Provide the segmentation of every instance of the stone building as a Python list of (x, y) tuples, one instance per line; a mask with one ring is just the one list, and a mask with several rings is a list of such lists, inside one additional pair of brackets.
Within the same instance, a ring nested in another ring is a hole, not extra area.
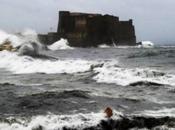
[(62, 37), (68, 39), (70, 45), (73, 46), (82, 47), (97, 46), (100, 44), (105, 44), (112, 45), (110, 44), (123, 45), (135, 45), (136, 41), (135, 30), (133, 25), (132, 20), (126, 21), (119, 21), (119, 17), (112, 16), (110, 15), (92, 14), (82, 13), (72, 13), (68, 11), (60, 11), (59, 14), (59, 20), (57, 32), (53, 33), (48, 33), (48, 35), (40, 35), (40, 39), (48, 43), (52, 43)]

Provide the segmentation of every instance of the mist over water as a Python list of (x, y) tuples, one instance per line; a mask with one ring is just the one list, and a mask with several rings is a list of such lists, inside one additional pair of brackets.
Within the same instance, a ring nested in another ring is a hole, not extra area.
[[(16, 35), (10, 34), (3, 31), (0, 32), (0, 44), (8, 39), (14, 47), (20, 46), (19, 50), (15, 52), (3, 51), (0, 52), (0, 97), (1, 95), (0, 104), (0, 130), (32, 130), (36, 128), (49, 130), (62, 129), (65, 127), (80, 130), (91, 127), (98, 129), (97, 125), (102, 120), (106, 120), (103, 112), (105, 108), (109, 106), (113, 108), (114, 112), (113, 120), (120, 120), (124, 117), (131, 119), (131, 122), (137, 120), (134, 116), (144, 118), (155, 118), (155, 122), (160, 122), (152, 127), (154, 128), (159, 127), (158, 129), (174, 129), (175, 117), (175, 69), (175, 48), (149, 45), (153, 43), (147, 42), (142, 46), (132, 47), (111, 47), (104, 45), (97, 48), (75, 48), (69, 47), (67, 42), (64, 38), (49, 46), (43, 47), (37, 38), (37, 34), (33, 31), (29, 30)], [(23, 51), (32, 52), (37, 49), (37, 56), (24, 55)], [(144, 125), (140, 128), (151, 129)], [(36, 46), (31, 44), (35, 42)], [(136, 126), (130, 129), (135, 129)]]

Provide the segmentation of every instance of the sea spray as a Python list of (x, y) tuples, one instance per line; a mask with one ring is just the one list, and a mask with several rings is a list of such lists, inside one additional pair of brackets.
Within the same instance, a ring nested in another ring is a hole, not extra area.
[(69, 42), (65, 39), (60, 39), (60, 40), (56, 42), (49, 46), (48, 47), (49, 49), (53, 51), (60, 50), (70, 49), (74, 49), (74, 48), (69, 46), (68, 43)]
[(126, 86), (131, 84), (132, 83), (140, 82), (141, 81), (146, 82), (150, 82), (167, 85), (167, 84), (174, 85), (175, 85), (175, 76), (174, 74), (170, 74), (162, 72), (158, 70), (155, 70), (147, 68), (132, 68), (134, 69), (128, 68), (124, 68), (116, 66), (118, 64), (114, 61), (112, 61), (104, 63), (103, 67), (96, 68), (94, 69), (95, 73), (99, 73), (97, 75), (93, 77), (93, 79), (100, 83), (109, 83), (109, 84), (113, 83), (119, 85)]
[(34, 30), (30, 29), (25, 29), (23, 32), (19, 33), (11, 34), (6, 32), (2, 30), (0, 30), (0, 43), (1, 45), (4, 41), (9, 40), (14, 48), (15, 47), (22, 45), (24, 42), (30, 41), (35, 42), (39, 42), (37, 35), (37, 34)]
[(153, 48), (154, 47), (154, 43), (150, 41), (142, 41), (140, 45), (137, 47), (144, 48)]
[(8, 40), (11, 44), (13, 47), (17, 47), (21, 45), (22, 43), (21, 39), (17, 36), (13, 34), (9, 34), (1, 30), (0, 31), (0, 45), (4, 43), (4, 42)]

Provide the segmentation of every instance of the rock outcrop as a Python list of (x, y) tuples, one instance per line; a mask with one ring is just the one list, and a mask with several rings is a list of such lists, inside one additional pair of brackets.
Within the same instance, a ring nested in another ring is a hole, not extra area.
[(39, 38), (43, 43), (50, 44), (60, 39), (60, 38), (64, 38), (68, 39), (70, 46), (80, 47), (84, 47), (97, 46), (101, 44), (105, 44), (110, 45), (114, 44), (119, 45), (136, 45), (136, 42), (135, 29), (133, 25), (132, 20), (126, 21), (119, 21), (119, 17), (114, 16), (110, 15), (93, 14), (79, 13), (73, 13), (66, 11), (60, 11), (59, 14), (59, 20), (57, 32), (53, 32), (49, 33), (46, 35), (39, 35)]
[[(106, 120), (102, 120), (97, 126), (94, 126), (82, 129), (83, 130), (132, 130), (130, 129), (135, 130), (166, 130), (173, 129), (175, 126), (175, 124), (173, 123), (175, 119), (174, 118), (166, 117), (155, 118), (153, 117), (120, 117), (122, 118), (118, 120), (110, 119)], [(70, 128), (64, 127), (63, 130), (78, 130), (78, 128)]]
[(4, 41), (0, 46), (0, 51), (6, 50), (9, 51), (16, 51), (17, 49), (13, 47), (11, 42), (10, 42), (8, 39)]

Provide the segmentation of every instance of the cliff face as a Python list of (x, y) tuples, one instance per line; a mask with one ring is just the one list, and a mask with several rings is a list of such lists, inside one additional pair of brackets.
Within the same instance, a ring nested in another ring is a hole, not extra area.
[(127, 21), (119, 21), (119, 18), (114, 16), (108, 15), (95, 14), (77, 13), (71, 13), (67, 11), (60, 11), (59, 14), (59, 19), (58, 28), (56, 33), (50, 33), (47, 35), (41, 36), (40, 34), (40, 39), (43, 39), (49, 43), (59, 39), (60, 37), (68, 39), (69, 42), (71, 46), (84, 47), (94, 46), (98, 46), (100, 44), (106, 44), (111, 45), (109, 44), (124, 45), (135, 45), (136, 41), (135, 30), (131, 20)]

